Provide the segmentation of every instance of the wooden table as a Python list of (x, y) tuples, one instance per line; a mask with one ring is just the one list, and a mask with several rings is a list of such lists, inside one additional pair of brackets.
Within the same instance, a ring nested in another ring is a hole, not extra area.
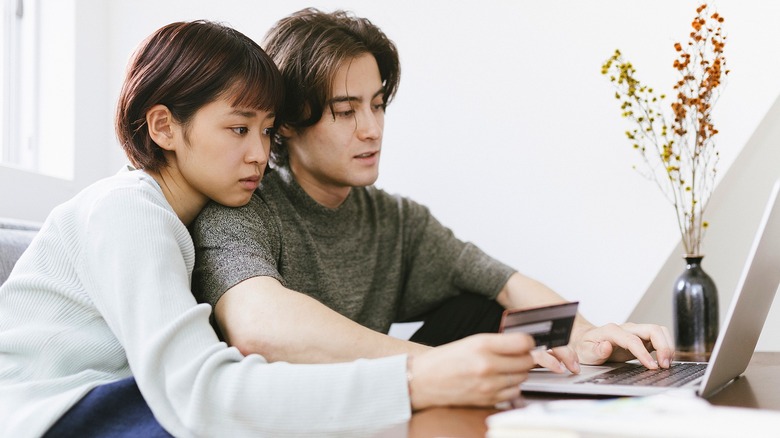
[[(780, 352), (756, 352), (753, 357), (745, 373), (741, 377), (713, 396), (708, 400), (714, 405), (780, 410)], [(462, 408), (434, 408), (415, 413), (408, 424), (408, 430), (396, 430), (382, 437), (398, 436), (412, 438), (451, 437), (465, 438), (478, 437), (483, 438), (487, 430), (485, 419), (490, 415), (500, 411), (496, 409)], [(560, 396), (546, 395), (533, 395), (525, 394), (526, 403), (560, 399)]]

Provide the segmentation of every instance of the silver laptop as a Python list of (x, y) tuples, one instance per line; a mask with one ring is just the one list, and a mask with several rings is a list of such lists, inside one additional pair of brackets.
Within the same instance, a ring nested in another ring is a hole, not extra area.
[[(534, 392), (620, 396), (638, 396), (654, 394), (676, 388), (689, 388), (701, 397), (709, 397), (727, 385), (744, 372), (751, 358), (780, 282), (780, 203), (777, 196), (780, 191), (780, 180), (773, 188), (722, 328), (708, 362), (675, 362), (669, 370), (648, 370), (636, 361), (598, 366), (583, 366), (580, 374), (556, 374), (540, 368), (531, 372), (527, 381), (521, 384), (522, 392)], [(617, 375), (647, 373), (645, 381), (640, 377), (628, 377), (626, 382), (619, 382), (624, 378)], [(687, 375), (672, 385), (678, 371)]]

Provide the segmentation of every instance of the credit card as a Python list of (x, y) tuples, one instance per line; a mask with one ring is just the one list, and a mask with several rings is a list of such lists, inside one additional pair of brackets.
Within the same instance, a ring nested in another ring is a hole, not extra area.
[(534, 338), (537, 348), (548, 349), (568, 344), (577, 310), (578, 302), (572, 302), (529, 309), (508, 309), (504, 311), (499, 332), (504, 333), (522, 332), (530, 335)]

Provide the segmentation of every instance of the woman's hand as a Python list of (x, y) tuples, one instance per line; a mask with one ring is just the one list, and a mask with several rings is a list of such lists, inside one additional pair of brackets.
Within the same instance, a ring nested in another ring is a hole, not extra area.
[(412, 378), (410, 385), (410, 396), (413, 409), (417, 410), (434, 406), (492, 406), (500, 402), (511, 400), (518, 397), (520, 392), (519, 386), (527, 377), (528, 371), (535, 366), (535, 360), (530, 354), (534, 346), (534, 341), (530, 336), (520, 333), (508, 334), (477, 334), (427, 351), (410, 358), (409, 368)]

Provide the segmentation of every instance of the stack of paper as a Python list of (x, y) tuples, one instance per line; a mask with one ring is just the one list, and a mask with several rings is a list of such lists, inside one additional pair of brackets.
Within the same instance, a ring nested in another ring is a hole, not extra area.
[(600, 400), (564, 400), (533, 404), (526, 407), (497, 413), (487, 418), (488, 433), (486, 438), (523, 438), (527, 437), (550, 438), (589, 438), (593, 437), (606, 438), (618, 437), (635, 438), (657, 437), (670, 438), (676, 437), (693, 438), (729, 438), (742, 436), (761, 437), (780, 437), (780, 411), (712, 406), (707, 401), (696, 396), (691, 391), (681, 390), (651, 396)]

